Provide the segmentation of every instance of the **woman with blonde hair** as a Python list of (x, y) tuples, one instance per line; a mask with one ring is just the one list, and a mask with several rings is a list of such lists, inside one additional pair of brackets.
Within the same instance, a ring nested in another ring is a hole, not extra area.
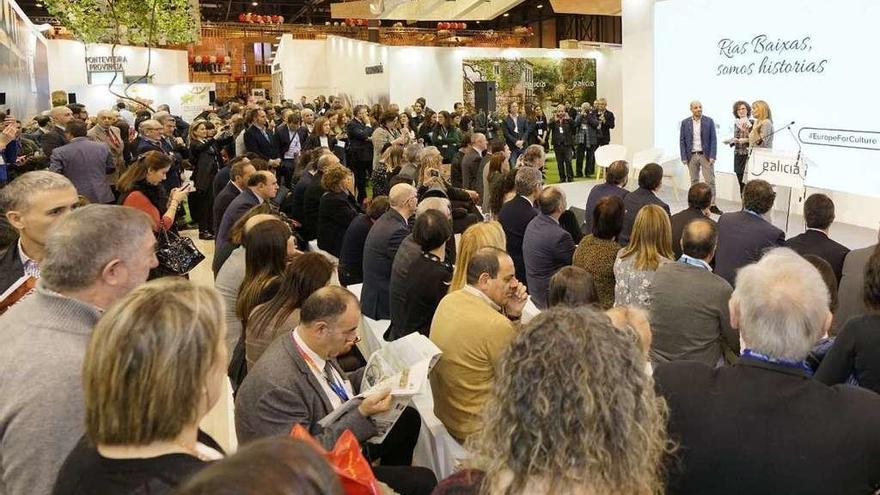
[(200, 421), (214, 406), (224, 392), (227, 356), (222, 299), (213, 289), (176, 278), (164, 278), (147, 283), (132, 291), (103, 315), (92, 334), (84, 360), (83, 374), (86, 434), (68, 456), (59, 473), (53, 494), (141, 493), (167, 493), (212, 461), (222, 458), (222, 450), (210, 437), (199, 430)]
[(762, 100), (756, 100), (751, 106), (753, 116), (755, 120), (749, 135), (749, 145), (753, 148), (773, 148), (773, 135), (774, 130), (771, 111), (767, 103)]
[(662, 461), (670, 446), (665, 429), (668, 411), (665, 401), (656, 395), (652, 378), (644, 371), (647, 363), (632, 334), (617, 330), (603, 313), (588, 307), (573, 308), (560, 306), (541, 313), (517, 333), (500, 361), (490, 396), (484, 407), (484, 428), (469, 438), (467, 446), (472, 455), (466, 462), (466, 469), (441, 482), (433, 495), (533, 495), (654, 494), (663, 492)]
[(401, 171), (404, 160), (404, 147), (400, 145), (394, 144), (387, 147), (382, 153), (378, 165), (374, 168), (372, 177), (371, 177), (373, 197), (386, 196), (390, 193), (390, 179)]
[(642, 208), (637, 215), (628, 245), (620, 250), (614, 263), (615, 291), (615, 305), (630, 305), (650, 309), (652, 301), (650, 291), (655, 272), (660, 265), (672, 261), (674, 257), (671, 241), (671, 226), (668, 214), (658, 205), (647, 205)]
[(452, 280), (449, 290), (451, 292), (462, 288), (466, 285), (467, 269), (471, 259), (480, 248), (487, 247), (494, 247), (502, 250), (506, 250), (506, 238), (501, 224), (495, 221), (477, 223), (467, 228), (462, 235), (458, 248)]

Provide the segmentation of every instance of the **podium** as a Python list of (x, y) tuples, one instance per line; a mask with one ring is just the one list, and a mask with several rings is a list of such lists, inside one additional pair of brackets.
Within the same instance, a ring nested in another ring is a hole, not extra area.
[(746, 182), (757, 179), (766, 180), (770, 185), (785, 187), (789, 189), (788, 206), (786, 212), (786, 234), (788, 230), (791, 210), (791, 202), (794, 189), (804, 191), (807, 168), (804, 158), (800, 151), (779, 151), (767, 148), (752, 148), (747, 165)]

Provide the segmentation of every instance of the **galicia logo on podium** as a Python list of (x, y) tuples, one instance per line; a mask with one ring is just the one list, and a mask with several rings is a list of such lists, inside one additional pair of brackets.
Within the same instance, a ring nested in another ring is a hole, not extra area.
[(801, 172), (799, 164), (796, 162), (793, 163), (780, 160), (765, 160), (762, 164), (761, 170), (753, 174), (755, 177), (759, 177), (766, 172), (771, 172), (782, 173), (800, 176)]
[(762, 179), (773, 185), (797, 188), (803, 188), (806, 172), (804, 162), (797, 152), (777, 151), (759, 148), (753, 151), (748, 164), (748, 179)]

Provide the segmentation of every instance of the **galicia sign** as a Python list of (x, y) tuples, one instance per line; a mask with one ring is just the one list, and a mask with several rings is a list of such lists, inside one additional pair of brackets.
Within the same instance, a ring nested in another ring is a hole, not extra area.
[(748, 180), (761, 179), (773, 185), (795, 188), (803, 188), (806, 171), (803, 162), (798, 160), (798, 152), (776, 151), (770, 149), (758, 148), (753, 150), (748, 165)]

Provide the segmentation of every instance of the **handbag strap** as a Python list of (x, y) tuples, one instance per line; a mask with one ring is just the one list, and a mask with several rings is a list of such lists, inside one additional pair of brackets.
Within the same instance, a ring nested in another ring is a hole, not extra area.
[(164, 240), (166, 243), (170, 242), (168, 234), (166, 229), (165, 228), (164, 217), (160, 215), (160, 222), (159, 220), (160, 232), (162, 233)]

